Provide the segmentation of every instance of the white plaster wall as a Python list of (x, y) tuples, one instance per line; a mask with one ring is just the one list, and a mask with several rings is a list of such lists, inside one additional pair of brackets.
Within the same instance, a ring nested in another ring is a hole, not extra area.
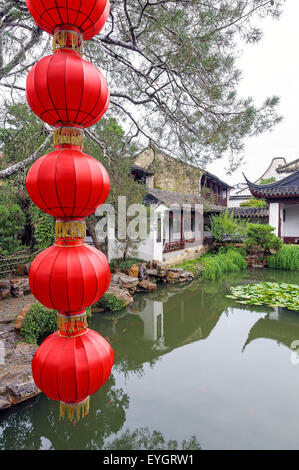
[(274, 158), (271, 163), (270, 166), (261, 177), (257, 180), (257, 184), (259, 184), (259, 181), (262, 179), (268, 179), (272, 177), (273, 177), (277, 180), (281, 179), (280, 175), (281, 174), (276, 171), (279, 166), (286, 164), (286, 160), (282, 157), (280, 158)]
[[(144, 324), (144, 338), (148, 340), (155, 341), (159, 340), (158, 333), (157, 323), (158, 321), (158, 317), (161, 316), (161, 335), (163, 338), (164, 332), (164, 326), (163, 303), (158, 301), (152, 301), (148, 299), (146, 301), (146, 305), (142, 312), (139, 312), (138, 315), (142, 320)], [(131, 314), (136, 316), (136, 313)]]
[(286, 216), (286, 218), (285, 222), (282, 222), (282, 235), (286, 237), (299, 237), (299, 205), (293, 205), (289, 206), (285, 206)]
[[(128, 256), (135, 257), (149, 261), (154, 259), (159, 261), (163, 261), (163, 233), (164, 219), (165, 213), (168, 209), (165, 205), (161, 205), (154, 208), (154, 213), (161, 216), (161, 230), (162, 234), (161, 238), (161, 242), (157, 242), (157, 228), (154, 223), (154, 225), (151, 231), (146, 239), (139, 243), (136, 250), (129, 249)], [(109, 261), (114, 258), (119, 258), (123, 256), (123, 244), (120, 244), (114, 237), (112, 228), (108, 228), (108, 259)]]
[(278, 232), (279, 216), (279, 203), (270, 203), (269, 206), (269, 225), (275, 228), (274, 234), (278, 236)]
[[(234, 207), (240, 207), (240, 205), (243, 201), (244, 202), (246, 201), (243, 199), (233, 200), (235, 199), (229, 199), (228, 202), (228, 206), (229, 208)], [(248, 200), (250, 199), (248, 196)]]

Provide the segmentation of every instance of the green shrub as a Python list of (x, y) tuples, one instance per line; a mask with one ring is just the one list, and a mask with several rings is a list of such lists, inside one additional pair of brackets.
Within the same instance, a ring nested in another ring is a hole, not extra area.
[(106, 293), (103, 296), (95, 305), (96, 305), (96, 307), (104, 308), (105, 310), (114, 312), (119, 311), (125, 308), (126, 304), (124, 300), (118, 298), (113, 294)]
[(37, 304), (32, 305), (29, 311), (24, 320), (21, 330), (21, 332), (26, 342), (33, 343), (38, 343), (49, 335), (57, 330), (57, 313), (55, 310), (51, 310), (47, 308), (42, 305), (37, 303)]
[(213, 256), (208, 257), (203, 260), (202, 264), (203, 270), (202, 275), (203, 279), (208, 280), (215, 280), (221, 278), (225, 273), (239, 272), (247, 268), (247, 262), (242, 256), (236, 249), (233, 248), (228, 250), (226, 254), (220, 254)]
[(200, 276), (200, 272), (198, 269), (199, 265), (203, 258), (203, 255), (202, 257), (191, 260), (187, 260), (182, 262), (182, 263), (175, 265), (171, 266), (174, 268), (181, 268), (185, 270), (193, 273), (195, 278), (199, 278)]
[(299, 245), (283, 245), (279, 252), (274, 255), (268, 257), (267, 261), (269, 267), (276, 269), (291, 270), (290, 271), (299, 270)]
[[(32, 305), (28, 313), (25, 318), (21, 329), (21, 333), (27, 343), (34, 343), (38, 344), (48, 336), (58, 330), (57, 319), (57, 311), (46, 308), (41, 304), (37, 303)], [(91, 306), (86, 309), (87, 318), (91, 318)]]
[(42, 211), (36, 206), (32, 204), (29, 209), (30, 218), (32, 225), (34, 229), (34, 237), (37, 243), (38, 249), (45, 249), (49, 247), (53, 244), (54, 240), (55, 228), (55, 218), (47, 214)]
[(260, 246), (266, 251), (273, 249), (277, 251), (282, 247), (282, 242), (279, 237), (276, 236), (273, 232), (274, 228), (267, 224), (253, 224), (249, 223), (247, 227), (246, 235), (245, 244), (246, 249), (250, 249), (254, 246)]
[(0, 204), (0, 251), (5, 255), (9, 255), (22, 248), (21, 241), (16, 239), (16, 235), (22, 231), (24, 227), (26, 218), (21, 208), (16, 204), (6, 203), (8, 204)]
[(273, 176), (269, 178), (264, 178), (260, 180), (259, 184), (264, 185), (266, 184), (270, 184), (276, 182), (276, 180), (274, 176)]
[[(177, 268), (183, 268), (184, 270), (193, 272), (195, 278), (199, 278), (202, 274), (203, 279), (208, 280), (215, 280), (221, 278), (226, 273), (239, 272), (247, 268), (247, 263), (244, 257), (246, 257), (246, 252), (242, 248), (232, 247), (221, 247), (218, 254), (207, 253), (199, 258), (192, 260), (188, 260), (174, 266)], [(202, 270), (198, 269), (201, 266)]]
[(127, 258), (125, 261), (121, 258), (114, 258), (113, 260), (112, 258), (109, 264), (111, 269), (113, 270), (118, 268), (119, 269), (129, 269), (135, 264), (147, 263), (146, 262), (146, 261), (142, 259), (134, 258)]
[(244, 258), (245, 258), (247, 257), (247, 253), (245, 249), (241, 247), (229, 246), (224, 246), (219, 249), (218, 254), (226, 254), (233, 251), (239, 254)]
[(266, 201), (262, 199), (259, 199), (252, 197), (247, 201), (243, 201), (245, 202), (240, 203), (240, 207), (260, 207), (262, 208), (267, 206)]
[(245, 234), (247, 223), (246, 221), (235, 218), (233, 212), (229, 214), (228, 210), (227, 210), (219, 215), (212, 215), (210, 218), (210, 226), (209, 230), (211, 234), (212, 234), (216, 241), (223, 241), (229, 238), (232, 242), (237, 241), (243, 238)]

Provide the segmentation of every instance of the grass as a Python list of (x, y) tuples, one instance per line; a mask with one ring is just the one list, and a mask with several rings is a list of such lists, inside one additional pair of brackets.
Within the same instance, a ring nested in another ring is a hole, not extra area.
[(193, 272), (194, 276), (197, 278), (201, 277), (205, 280), (215, 280), (223, 277), (226, 273), (241, 272), (247, 268), (247, 263), (243, 257), (244, 253), (234, 247), (229, 247), (219, 251), (217, 255), (208, 253), (199, 258), (185, 261), (175, 267), (183, 268), (184, 270)]
[(112, 271), (113, 270), (118, 268), (119, 269), (129, 269), (135, 264), (146, 263), (146, 261), (142, 259), (134, 258), (127, 258), (125, 261), (121, 258), (114, 258), (113, 260), (112, 258), (109, 264)]
[(275, 269), (290, 270), (290, 271), (299, 270), (299, 245), (283, 245), (279, 252), (274, 255), (270, 256), (267, 261), (268, 261), (268, 266)]

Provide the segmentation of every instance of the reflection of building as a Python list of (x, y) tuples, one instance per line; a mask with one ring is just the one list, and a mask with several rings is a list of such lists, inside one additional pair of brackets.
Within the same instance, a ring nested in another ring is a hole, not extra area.
[[(142, 311), (138, 312), (138, 316), (142, 319), (144, 326), (144, 338), (147, 340), (154, 341), (161, 340), (164, 334), (163, 303), (158, 301), (150, 301), (152, 300), (146, 302), (144, 309)], [(137, 315), (134, 313), (135, 317)]]
[(251, 329), (245, 344), (243, 350), (253, 341), (257, 339), (270, 339), (286, 346), (291, 349), (291, 342), (299, 339), (299, 334), (298, 313), (289, 311), (279, 307), (275, 307), (275, 310), (257, 321)]
[[(140, 318), (143, 324), (143, 339), (153, 341), (155, 351), (169, 351), (177, 348), (183, 345), (207, 338), (216, 325), (223, 310), (221, 307), (221, 302), (214, 302), (211, 298), (210, 307), (206, 297), (213, 297), (201, 290), (200, 300), (198, 302), (199, 290), (189, 291), (185, 296), (184, 289), (178, 288), (177, 292), (168, 292), (168, 302), (163, 302), (146, 298), (142, 298), (141, 304), (137, 304), (138, 310), (136, 313), (132, 312), (132, 316)], [(196, 302), (193, 301), (196, 297)]]

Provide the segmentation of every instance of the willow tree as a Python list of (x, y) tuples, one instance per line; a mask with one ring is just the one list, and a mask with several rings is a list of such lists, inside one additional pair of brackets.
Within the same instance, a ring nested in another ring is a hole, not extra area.
[[(230, 166), (233, 170), (239, 164), (245, 138), (259, 134), (272, 128), (281, 119), (277, 114), (278, 97), (266, 97), (262, 106), (257, 107), (251, 98), (239, 98), (237, 92), (241, 74), (236, 65), (236, 61), (241, 42), (259, 42), (263, 32), (256, 26), (265, 16), (279, 17), (284, 0), (111, 0), (111, 13), (106, 26), (102, 33), (86, 44), (85, 52), (89, 60), (107, 72), (111, 97), (110, 113), (125, 122), (125, 128), (129, 139), (139, 138), (142, 143), (153, 143), (159, 148), (183, 160), (201, 165), (226, 154), (230, 154)], [(33, 22), (26, 7), (25, 0), (2, 0), (0, 31), (0, 84), (11, 99), (24, 90), (24, 76), (35, 61), (51, 49), (47, 37)], [(0, 177), (5, 177), (8, 173), (1, 173)]]

